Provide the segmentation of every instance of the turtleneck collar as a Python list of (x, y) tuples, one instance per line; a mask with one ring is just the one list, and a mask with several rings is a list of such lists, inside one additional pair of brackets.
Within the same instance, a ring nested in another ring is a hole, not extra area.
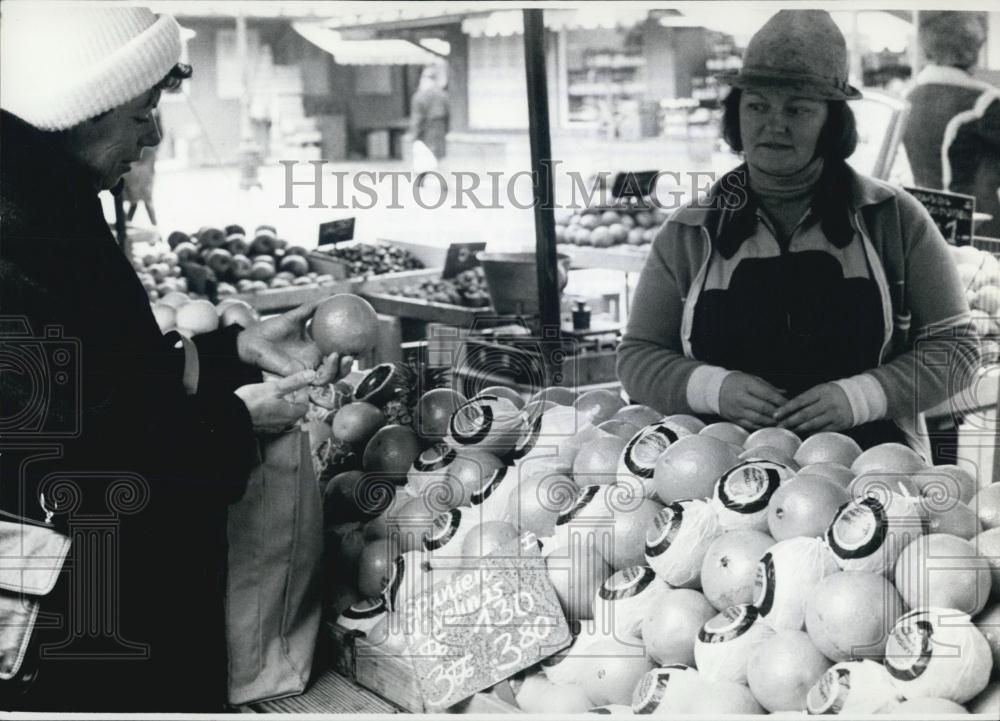
[(752, 192), (760, 198), (765, 205), (804, 199), (812, 195), (822, 175), (824, 167), (824, 162), (822, 156), (817, 156), (800, 170), (788, 175), (780, 175), (772, 174), (748, 164), (749, 178), (749, 186)]
[[(709, 229), (714, 247), (726, 258), (731, 258), (745, 239), (749, 238), (757, 230), (757, 211), (761, 204), (761, 196), (751, 188), (750, 171), (745, 163), (722, 176), (710, 190), (703, 224)], [(813, 222), (819, 222), (828, 240), (838, 248), (846, 247), (853, 237), (848, 208), (851, 191), (851, 172), (845, 162), (823, 163), (822, 159), (814, 168), (812, 163), (800, 172), (804, 176), (788, 186), (800, 188), (805, 187), (804, 196), (810, 196)], [(816, 172), (816, 166), (819, 170), (817, 180), (811, 184), (804, 182), (805, 177)], [(765, 191), (769, 199), (778, 197)], [(794, 197), (795, 191), (789, 191)]]

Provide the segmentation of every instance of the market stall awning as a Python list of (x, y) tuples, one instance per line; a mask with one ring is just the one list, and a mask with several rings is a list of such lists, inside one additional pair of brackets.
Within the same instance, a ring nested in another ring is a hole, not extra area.
[(338, 31), (332, 30), (315, 23), (293, 23), (293, 27), (302, 37), (333, 56), (336, 62), (341, 65), (426, 65), (442, 63), (441, 57), (406, 40), (392, 39), (357, 40), (344, 40)]
[[(630, 28), (645, 21), (649, 15), (649, 9), (641, 7), (624, 7), (616, 5), (593, 6), (574, 9), (544, 9), (544, 22), (546, 29), (553, 31)], [(483, 15), (465, 18), (462, 23), (462, 31), (473, 37), (487, 37), (508, 36), (523, 33), (522, 9), (516, 10), (499, 10)]]

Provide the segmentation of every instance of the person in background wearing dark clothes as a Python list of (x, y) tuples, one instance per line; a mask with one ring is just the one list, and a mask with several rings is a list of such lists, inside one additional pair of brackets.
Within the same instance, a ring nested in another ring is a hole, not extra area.
[[(36, 558), (22, 540), (58, 529), (72, 538), (69, 554), (33, 625), (19, 616), (18, 596), (0, 586), (0, 708), (6, 711), (139, 712), (217, 712), (225, 709), (227, 672), (224, 613), (227, 505), (240, 497), (257, 454), (256, 434), (288, 429), (306, 413), (306, 387), (340, 377), (352, 359), (323, 358), (304, 330), (314, 308), (306, 306), (246, 330), (236, 325), (189, 340), (175, 333), (162, 335), (136, 273), (108, 230), (98, 193), (115, 186), (143, 149), (161, 140), (152, 115), (163, 89), (178, 85), (192, 70), (180, 64), (180, 29), (174, 19), (139, 7), (5, 3), (0, 21), (0, 238), (0, 355), (5, 361), (0, 377), (3, 437), (0, 441), (0, 568)], [(262, 383), (262, 370), (284, 377)], [(31, 351), (59, 346), (50, 357)]]
[(1000, 238), (1000, 89), (971, 76), (986, 37), (985, 13), (950, 11), (926, 11), (920, 13), (920, 38), (928, 63), (915, 78), (916, 84), (907, 97), (911, 107), (903, 137), (903, 141), (916, 185), (975, 196), (977, 210), (992, 215), (992, 219), (977, 226), (977, 234)]

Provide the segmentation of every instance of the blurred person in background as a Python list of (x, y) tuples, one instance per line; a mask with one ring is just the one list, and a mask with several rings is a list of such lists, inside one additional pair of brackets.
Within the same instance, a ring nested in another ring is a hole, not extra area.
[(985, 13), (953, 11), (921, 11), (920, 16), (920, 42), (929, 64), (920, 71), (907, 98), (911, 105), (903, 140), (916, 185), (975, 196), (977, 210), (991, 215), (992, 219), (979, 225), (976, 231), (978, 235), (1000, 238), (1000, 90), (972, 75), (987, 34)]
[[(741, 70), (719, 78), (733, 87), (724, 102), (723, 135), (730, 147), (744, 156), (745, 163), (719, 178), (705, 199), (680, 208), (658, 232), (639, 280), (618, 356), (618, 376), (630, 398), (666, 414), (687, 413), (734, 422), (749, 430), (780, 425), (803, 437), (822, 431), (844, 432), (865, 448), (885, 442), (905, 443), (932, 459), (922, 412), (969, 384), (979, 359), (978, 344), (969, 325), (969, 308), (947, 245), (921, 203), (901, 189), (857, 173), (845, 162), (857, 146), (857, 129), (847, 101), (862, 95), (848, 83), (848, 60), (845, 39), (828, 13), (818, 10), (781, 10), (749, 42)], [(949, 360), (944, 366), (920, 362), (932, 348)]]
[[(0, 339), (0, 400), (6, 440), (0, 455), (0, 568), (7, 568), (0, 594), (0, 706), (4, 711), (137, 712), (218, 712), (225, 708), (227, 681), (224, 611), (227, 505), (240, 497), (258, 456), (257, 434), (278, 433), (296, 424), (308, 410), (307, 387), (340, 377), (352, 359), (322, 356), (304, 329), (313, 309), (308, 305), (245, 330), (236, 325), (190, 339), (160, 331), (134, 269), (109, 232), (98, 193), (116, 186), (143, 149), (161, 140), (153, 115), (162, 91), (177, 86), (192, 70), (180, 63), (180, 28), (173, 18), (134, 6), (4, 2), (0, 14), (0, 302), (4, 332)], [(73, 539), (66, 563), (51, 570), (56, 585), (41, 600), (38, 618), (25, 617), (21, 596), (9, 587), (18, 566), (54, 563), (45, 545), (28, 539), (52, 538), (57, 531)], [(68, 369), (62, 382), (56, 367), (38, 367), (40, 377), (9, 361), (25, 357), (25, 341), (76, 343), (79, 356), (52, 360)], [(79, 529), (95, 526), (108, 532), (99, 549)], [(262, 383), (262, 370), (285, 377)], [(28, 453), (22, 447), (31, 442), (45, 451)], [(37, 425), (18, 421), (42, 413)]]
[(429, 172), (436, 171), (440, 161), (446, 154), (446, 138), (449, 122), (449, 107), (448, 96), (444, 88), (445, 81), (442, 70), (434, 66), (426, 66), (422, 72), (418, 88), (411, 101), (411, 134), (414, 140), (413, 151), (413, 159), (417, 185), (421, 184)]

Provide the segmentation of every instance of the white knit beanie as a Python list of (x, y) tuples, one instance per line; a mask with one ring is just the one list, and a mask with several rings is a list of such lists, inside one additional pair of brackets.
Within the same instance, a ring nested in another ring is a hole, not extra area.
[(42, 2), (4, 2), (0, 11), (0, 107), (39, 129), (49, 131), (66, 129), (138, 97), (162, 80), (179, 60), (181, 52), (180, 27), (169, 15), (156, 15), (146, 8), (53, 4)]

